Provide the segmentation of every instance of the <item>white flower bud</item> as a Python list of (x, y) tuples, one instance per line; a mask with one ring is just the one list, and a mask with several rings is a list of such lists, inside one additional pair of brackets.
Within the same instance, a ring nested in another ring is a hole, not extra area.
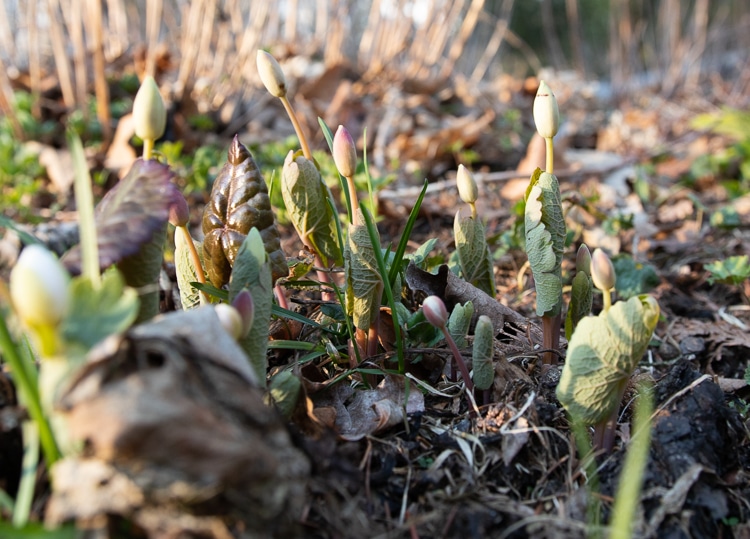
[(233, 339), (238, 340), (243, 336), (244, 326), (241, 314), (236, 308), (227, 304), (221, 303), (214, 306), (215, 311), (222, 326)]
[(545, 139), (553, 138), (557, 134), (559, 126), (559, 113), (557, 101), (550, 87), (543, 81), (541, 81), (533, 105), (533, 115), (538, 133)]
[(143, 80), (134, 100), (133, 105), (133, 115), (136, 135), (143, 140), (150, 140), (154, 141), (160, 138), (164, 133), (166, 125), (166, 108), (158, 87), (152, 76), (147, 76)]
[(604, 251), (600, 248), (596, 248), (591, 257), (591, 275), (593, 283), (597, 288), (603, 291), (612, 289), (615, 285), (616, 281), (615, 269), (610, 259)]
[(460, 164), (457, 172), (457, 185), (460, 198), (467, 204), (471, 204), (475, 203), (478, 197), (478, 188), (473, 176), (463, 164)]
[(10, 295), (16, 312), (23, 323), (30, 327), (35, 328), (42, 326), (54, 327), (58, 325), (67, 311), (70, 303), (70, 292), (69, 288), (70, 276), (54, 254), (40, 245), (29, 245), (22, 252), (10, 275)]
[(285, 97), (287, 93), (287, 89), (284, 74), (280, 66), (274, 57), (269, 53), (262, 50), (258, 50), (256, 56), (256, 62), (259, 75), (264, 85), (271, 95), (278, 98)]

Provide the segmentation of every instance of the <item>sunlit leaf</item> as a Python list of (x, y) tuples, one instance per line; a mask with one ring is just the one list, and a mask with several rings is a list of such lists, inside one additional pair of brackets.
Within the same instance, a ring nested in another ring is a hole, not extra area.
[(126, 287), (120, 272), (115, 269), (111, 269), (103, 274), (100, 288), (95, 288), (89, 279), (82, 277), (74, 278), (71, 283), (71, 305), (68, 316), (62, 322), (62, 334), (67, 341), (76, 343), (89, 349), (108, 336), (125, 330), (133, 323), (138, 312), (139, 301), (136, 291), (131, 288)]
[(557, 397), (572, 417), (587, 424), (596, 424), (608, 418), (619, 404), (631, 374), (646, 351), (659, 317), (659, 305), (651, 296), (640, 296), (619, 302), (597, 316), (588, 316), (581, 320), (569, 343), (566, 361), (557, 389)]
[(341, 265), (343, 261), (341, 249), (337, 239), (335, 224), (336, 217), (328, 204), (328, 191), (315, 164), (303, 156), (290, 152), (286, 158), (282, 172), (281, 191), (288, 214), (299, 236), (308, 239), (325, 266), (332, 264)]
[(560, 313), (562, 301), (561, 265), (565, 243), (566, 229), (561, 204), (559, 185), (555, 176), (537, 169), (532, 176), (525, 198), (525, 225), (526, 249), (535, 282), (537, 301), (536, 313), (540, 316), (553, 316)]
[[(183, 229), (176, 228), (174, 239), (175, 244), (174, 259), (177, 282), (179, 290), (181, 303), (183, 310), (188, 310), (197, 306), (200, 302), (199, 291), (190, 283), (198, 281), (196, 272), (189, 247), (185, 237)], [(203, 261), (202, 250), (202, 244), (199, 242), (194, 242), (199, 258)]]
[[(229, 303), (244, 289), (248, 289), (253, 298), (254, 308), (253, 323), (247, 335), (240, 340), (240, 344), (248, 356), (260, 383), (265, 385), (267, 364), (266, 354), (268, 343), (268, 334), (273, 302), (273, 286), (270, 263), (257, 230), (252, 229), (240, 247), (237, 253), (234, 266), (229, 284)], [(264, 257), (257, 257), (258, 253), (262, 253)]]
[(485, 236), (485, 228), (479, 220), (471, 217), (462, 217), (458, 211), (454, 220), (454, 237), (461, 272), (465, 280), (491, 296), (495, 295), (494, 269), (491, 256)]
[(716, 282), (728, 284), (738, 285), (750, 277), (750, 261), (748, 255), (742, 255), (740, 256), (733, 256), (721, 261), (716, 261), (705, 266), (706, 270), (710, 272), (708, 279), (711, 284)]
[(366, 330), (370, 327), (376, 316), (380, 307), (383, 290), (383, 281), (379, 271), (374, 249), (366, 225), (350, 225), (348, 243), (345, 253), (345, 263), (347, 278), (347, 309), (352, 315), (354, 324), (358, 329)]

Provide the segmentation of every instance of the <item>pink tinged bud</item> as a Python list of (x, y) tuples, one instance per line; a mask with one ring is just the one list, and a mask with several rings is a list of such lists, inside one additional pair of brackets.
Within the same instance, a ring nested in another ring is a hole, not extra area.
[(154, 141), (158, 139), (163, 135), (166, 125), (166, 108), (158, 87), (152, 76), (147, 76), (143, 80), (134, 100), (133, 107), (133, 116), (136, 135), (143, 140), (150, 140)]
[(422, 308), (426, 319), (434, 326), (438, 328), (445, 328), (449, 316), (445, 305), (442, 299), (437, 296), (429, 296), (423, 301)]
[(616, 278), (614, 267), (610, 259), (604, 251), (600, 248), (596, 248), (591, 257), (591, 275), (594, 285), (599, 289), (603, 291), (610, 290), (615, 286)]
[(237, 309), (230, 305), (221, 303), (214, 306), (215, 312), (222, 326), (233, 339), (238, 340), (243, 337), (243, 321), (241, 315)]
[(576, 272), (583, 272), (590, 276), (591, 270), (591, 254), (588, 248), (585, 244), (581, 244), (577, 252), (576, 261)]
[(252, 326), (254, 317), (254, 302), (251, 294), (248, 289), (243, 289), (234, 299), (232, 302), (232, 306), (237, 310), (241, 317), (242, 321), (242, 330), (241, 337), (244, 337), (250, 330)]
[(334, 136), (333, 145), (333, 156), (336, 167), (341, 175), (348, 178), (353, 177), (356, 171), (357, 161), (356, 146), (350, 134), (346, 128), (340, 124)]
[(183, 227), (188, 224), (190, 215), (187, 202), (185, 198), (182, 194), (178, 193), (173, 198), (173, 200), (169, 208), (169, 223), (177, 227)]
[(458, 166), (457, 177), (457, 185), (460, 198), (467, 204), (471, 204), (475, 203), (478, 197), (478, 190), (476, 182), (474, 179), (472, 174), (462, 164)]
[(552, 138), (557, 134), (559, 126), (559, 113), (557, 101), (551, 89), (544, 81), (541, 81), (533, 105), (533, 115), (536, 127), (538, 132), (543, 138), (548, 139)]
[(22, 252), (10, 275), (10, 295), (16, 312), (21, 320), (29, 327), (50, 326), (54, 327), (58, 325), (67, 311), (70, 303), (70, 292), (69, 288), (70, 276), (54, 254), (40, 245), (29, 245)]
[(280, 98), (285, 97), (287, 93), (287, 89), (284, 74), (280, 66), (274, 57), (269, 53), (262, 50), (258, 50), (256, 56), (256, 61), (258, 72), (263, 83), (269, 93), (275, 97)]

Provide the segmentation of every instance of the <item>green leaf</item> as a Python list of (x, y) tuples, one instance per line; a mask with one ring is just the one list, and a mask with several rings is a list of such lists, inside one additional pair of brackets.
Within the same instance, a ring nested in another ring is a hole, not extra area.
[(561, 264), (565, 244), (566, 230), (561, 205), (559, 185), (555, 176), (537, 169), (532, 176), (525, 198), (525, 227), (526, 249), (529, 261), (535, 281), (537, 300), (536, 312), (540, 316), (554, 316), (560, 313), (562, 302)]
[(69, 314), (62, 322), (61, 331), (66, 341), (76, 343), (88, 350), (110, 335), (124, 331), (135, 321), (139, 308), (139, 300), (136, 290), (126, 287), (122, 275), (113, 268), (103, 273), (100, 287), (94, 287), (90, 280), (84, 277), (74, 278), (71, 283), (71, 304)]
[(570, 339), (579, 321), (586, 316), (590, 315), (593, 301), (593, 285), (591, 277), (582, 271), (576, 274), (573, 280), (571, 292), (571, 298), (565, 321), (565, 333), (566, 339)]
[(470, 217), (461, 218), (460, 211), (456, 213), (454, 221), (454, 236), (459, 263), (464, 280), (472, 284), (492, 297), (496, 295), (492, 258), (487, 243), (483, 224), (477, 219)]
[(284, 417), (288, 418), (292, 415), (301, 391), (301, 380), (291, 372), (287, 370), (283, 370), (272, 377), (269, 386), (269, 394), (272, 401), (277, 407)]
[(612, 262), (615, 269), (616, 279), (615, 287), (617, 291), (623, 299), (628, 299), (634, 296), (647, 293), (657, 286), (661, 282), (654, 267), (648, 264), (637, 263), (630, 255), (624, 254), (613, 257)]
[[(175, 246), (174, 258), (175, 268), (180, 297), (183, 310), (189, 310), (199, 305), (200, 301), (200, 295), (198, 290), (190, 284), (199, 280), (198, 279), (188, 245), (183, 230), (179, 228), (175, 228), (175, 234), (174, 238)], [(200, 242), (194, 242), (202, 264), (203, 262), (202, 246)]]
[(494, 329), (491, 321), (489, 317), (485, 315), (481, 315), (476, 323), (472, 355), (473, 382), (476, 388), (482, 390), (489, 389), (492, 385), (495, 373), (493, 360), (494, 352)]
[(248, 234), (238, 250), (229, 282), (229, 298), (230, 304), (243, 289), (248, 289), (253, 299), (254, 313), (252, 326), (246, 336), (241, 339), (239, 343), (248, 356), (251, 364), (261, 384), (265, 384), (267, 367), (266, 353), (268, 344), (268, 335), (273, 303), (273, 287), (271, 266), (258, 230), (253, 227)]
[(306, 159), (301, 155), (290, 152), (285, 160), (282, 172), (281, 192), (288, 214), (299, 236), (308, 240), (324, 265), (341, 265), (343, 261), (341, 249), (337, 239), (335, 224), (337, 217), (332, 211), (327, 201), (329, 191), (322, 179), (319, 170), (313, 162)]
[(448, 329), (451, 336), (459, 349), (465, 348), (468, 344), (466, 338), (474, 312), (473, 302), (467, 301), (464, 305), (458, 304), (455, 305), (448, 320)]
[(572, 417), (587, 424), (596, 424), (608, 418), (618, 406), (631, 375), (646, 350), (659, 318), (659, 306), (651, 296), (640, 296), (619, 302), (597, 316), (588, 316), (581, 320), (569, 343), (566, 361), (557, 390), (557, 397)]
[[(347, 279), (347, 311), (352, 315), (354, 324), (359, 329), (368, 330), (379, 311), (383, 289), (383, 281), (378, 265), (374, 248), (366, 225), (350, 225), (347, 248), (345, 252), (345, 264)], [(360, 222), (364, 222), (363, 215)]]
[(750, 277), (750, 263), (748, 255), (742, 255), (740, 256), (733, 256), (728, 258), (723, 261), (716, 261), (705, 266), (710, 273), (708, 277), (709, 283), (713, 284), (717, 282), (726, 284), (739, 285), (744, 281)]

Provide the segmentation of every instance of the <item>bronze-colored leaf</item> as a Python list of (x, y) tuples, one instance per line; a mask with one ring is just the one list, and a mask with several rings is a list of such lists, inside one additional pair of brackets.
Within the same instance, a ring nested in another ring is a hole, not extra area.
[[(174, 174), (168, 166), (153, 160), (146, 161), (139, 159), (133, 165), (129, 172), (114, 188), (109, 191), (97, 206), (95, 217), (100, 266), (104, 269), (130, 256), (137, 254), (143, 245), (152, 241), (155, 233), (163, 229), (167, 222), (170, 208), (181, 194), (172, 181)], [(62, 260), (66, 268), (73, 274), (80, 274), (81, 256), (80, 246), (76, 246), (66, 253)]]
[(214, 286), (221, 287), (228, 283), (235, 257), (249, 230), (254, 227), (259, 230), (272, 267), (273, 281), (288, 274), (286, 259), (281, 249), (279, 233), (276, 229), (267, 187), (260, 171), (247, 148), (240, 143), (236, 135), (228, 151), (228, 160), (214, 181), (210, 200), (204, 210), (202, 226), (205, 237), (203, 249), (208, 276)]

